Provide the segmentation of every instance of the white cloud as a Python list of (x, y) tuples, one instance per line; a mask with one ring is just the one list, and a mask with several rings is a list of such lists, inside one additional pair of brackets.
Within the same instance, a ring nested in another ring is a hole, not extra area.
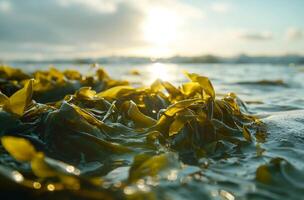
[(199, 19), (204, 18), (204, 14), (201, 9), (197, 8), (193, 6), (182, 2), (178, 0), (152, 0), (154, 1), (148, 0), (139, 0), (141, 1), (135, 0), (124, 0), (127, 1), (131, 4), (137, 7), (144, 12), (147, 13), (152, 9), (157, 8), (162, 8), (166, 9), (171, 12), (176, 13), (174, 14), (179, 15), (180, 18), (187, 19)]
[(227, 12), (231, 11), (232, 7), (230, 4), (222, 2), (214, 2), (216, 3), (212, 3), (211, 6), (211, 10), (215, 11), (213, 12), (222, 13), (229, 13)]
[(10, 12), (12, 8), (11, 3), (8, 1), (0, 1), (0, 11), (5, 12)]
[(81, 51), (94, 51), (106, 54), (125, 52), (130, 48), (135, 49), (148, 48), (148, 44), (143, 35), (142, 26), (151, 9), (158, 7), (163, 8), (176, 15), (179, 21), (180, 29), (175, 33), (182, 33), (183, 27), (191, 21), (203, 19), (204, 15), (200, 9), (179, 0), (112, 0), (45, 0), (41, 1), (33, 0), (22, 1), (18, 0), (0, 0), (0, 9), (11, 12), (0, 12), (0, 58), (9, 53), (19, 54), (48, 52), (47, 57), (52, 53), (63, 51), (67, 52), (71, 55)]
[(290, 28), (286, 31), (286, 36), (288, 40), (299, 40), (303, 38), (304, 38), (304, 31), (301, 29), (292, 27)]

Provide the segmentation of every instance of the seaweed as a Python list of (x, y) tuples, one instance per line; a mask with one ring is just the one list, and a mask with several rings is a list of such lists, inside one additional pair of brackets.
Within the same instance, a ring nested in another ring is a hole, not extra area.
[[(150, 87), (134, 87), (126, 81), (114, 80), (102, 69), (97, 69), (95, 75), (85, 76), (74, 70), (61, 72), (53, 68), (48, 71), (39, 71), (29, 74), (6, 66), (0, 68), (0, 76), (6, 83), (1, 85), (0, 102), (0, 119), (1, 149), (0, 164), (0, 176), (12, 183), (9, 187), (20, 192), (22, 187), (29, 198), (41, 198), (46, 195), (51, 198), (62, 199), (70, 197), (92, 199), (152, 199), (161, 198), (159, 194), (165, 182), (175, 181), (177, 177), (187, 179), (189, 174), (182, 170), (195, 166), (199, 171), (205, 168), (201, 164), (204, 159), (220, 160), (227, 159), (248, 146), (253, 147), (263, 142), (266, 136), (265, 126), (258, 118), (248, 113), (245, 104), (232, 92), (220, 99), (216, 97), (215, 91), (209, 79), (194, 73), (184, 73), (190, 80), (178, 87), (166, 81), (156, 80)], [(120, 170), (126, 173), (124, 178), (117, 181), (120, 177), (110, 175)], [(259, 175), (264, 170), (258, 169), (257, 179), (265, 182)], [(1, 180), (0, 189), (5, 188)], [(13, 85), (15, 91), (11, 93)]]

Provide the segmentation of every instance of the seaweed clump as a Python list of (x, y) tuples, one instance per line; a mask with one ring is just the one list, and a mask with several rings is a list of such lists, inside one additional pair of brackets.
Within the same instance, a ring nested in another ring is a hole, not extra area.
[(47, 71), (37, 71), (31, 74), (2, 65), (0, 69), (0, 118), (1, 151), (0, 160), (0, 188), (4, 191), (18, 191), (14, 195), (23, 194), (29, 198), (48, 197), (52, 198), (123, 199), (161, 199), (161, 190), (159, 184), (165, 181), (173, 181), (186, 174), (183, 170), (189, 166), (196, 166), (198, 170), (208, 167), (204, 159), (220, 160), (238, 155), (244, 147), (262, 142), (266, 138), (263, 124), (259, 119), (247, 113), (244, 103), (232, 92), (221, 98), (217, 98), (210, 80), (206, 77), (191, 73), (185, 73), (189, 81), (177, 87), (166, 81), (157, 80), (149, 87), (134, 87), (126, 81), (114, 80), (102, 69), (98, 69), (93, 76), (85, 76), (74, 70), (61, 72), (55, 69)]

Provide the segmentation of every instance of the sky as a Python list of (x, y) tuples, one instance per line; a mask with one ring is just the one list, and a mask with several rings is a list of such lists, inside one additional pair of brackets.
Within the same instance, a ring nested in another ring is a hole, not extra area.
[(112, 56), (130, 56), (167, 57), (176, 55), (191, 56), (206, 54), (212, 54), (222, 56), (232, 56), (240, 54), (257, 55), (269, 55), (304, 54), (304, 0), (298, 0), (161, 0), (25, 0), (0, 0), (0, 59), (34, 59), (57, 58), (74, 58)]

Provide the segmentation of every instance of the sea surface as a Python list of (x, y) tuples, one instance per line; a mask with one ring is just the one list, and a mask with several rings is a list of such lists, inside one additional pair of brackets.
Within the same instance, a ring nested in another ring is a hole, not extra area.
[[(198, 179), (189, 183), (187, 187), (179, 187), (179, 185), (162, 185), (160, 191), (170, 199), (225, 199), (229, 200), (238, 199), (293, 199), (297, 200), (304, 199), (304, 66), (260, 64), (184, 64), (153, 63), (151, 64), (107, 64), (103, 66), (112, 78), (129, 80), (135, 86), (149, 85), (156, 79), (166, 80), (177, 86), (187, 80), (183, 71), (195, 73), (209, 77), (215, 89), (217, 97), (232, 92), (245, 102), (249, 113), (260, 117), (267, 127), (267, 139), (257, 147), (247, 147), (238, 154), (219, 161), (213, 161), (206, 158), (206, 162), (209, 166), (208, 169), (188, 168), (194, 172), (199, 170), (202, 176), (193, 177)], [(264, 164), (271, 172), (271, 184), (264, 184), (256, 181), (257, 168)], [(54, 66), (60, 70), (76, 69), (85, 74), (93, 73), (93, 67), (88, 65), (60, 65)], [(12, 63), (11, 65), (30, 72), (50, 68), (51, 66)]]
[[(125, 64), (109, 64), (101, 65), (108, 73), (112, 77), (118, 79), (124, 79), (129, 81), (134, 85), (150, 85), (154, 80), (159, 79), (171, 82), (177, 86), (187, 80), (184, 74), (185, 71), (206, 76), (210, 79), (218, 95), (226, 94), (230, 92), (236, 93), (242, 100), (248, 103), (248, 107), (251, 112), (258, 113), (270, 113), (284, 111), (304, 109), (304, 66), (284, 65), (258, 64), (175, 64), (163, 63), (141, 64)], [(57, 65), (33, 64), (17, 64), (11, 63), (11, 66), (30, 72), (37, 70), (45, 70), (54, 67), (60, 70), (75, 69), (85, 74), (89, 74), (95, 72), (91, 65), (86, 65), (60, 64)]]

